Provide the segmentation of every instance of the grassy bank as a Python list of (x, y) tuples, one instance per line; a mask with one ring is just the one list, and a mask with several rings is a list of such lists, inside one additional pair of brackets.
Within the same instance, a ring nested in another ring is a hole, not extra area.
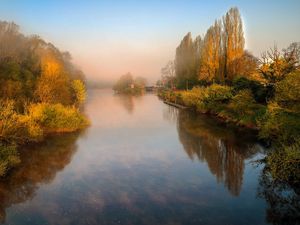
[(255, 102), (251, 91), (247, 90), (242, 90), (236, 93), (234, 91), (232, 87), (215, 84), (207, 87), (195, 87), (191, 90), (187, 91), (177, 91), (163, 90), (158, 94), (162, 99), (185, 106), (199, 113), (211, 114), (221, 118), (228, 122), (233, 122), (241, 126), (258, 129), (260, 122), (265, 114), (266, 112), (266, 106)]

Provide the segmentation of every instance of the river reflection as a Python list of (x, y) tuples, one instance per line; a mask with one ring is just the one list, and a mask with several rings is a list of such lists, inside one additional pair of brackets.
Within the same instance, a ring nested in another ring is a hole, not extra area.
[(34, 198), (38, 189), (41, 184), (46, 184), (51, 182), (59, 171), (63, 170), (65, 166), (69, 164), (76, 149), (76, 145), (75, 142), (79, 135), (79, 133), (74, 133), (61, 136), (47, 138), (45, 142), (38, 146), (29, 146), (23, 149), (21, 153), (21, 159), (22, 163), (9, 174), (7, 178), (0, 179), (0, 222), (4, 223), (6, 215), (5, 209), (15, 204), (21, 203)]
[(158, 100), (157, 96), (150, 94), (138, 97), (118, 96), (109, 90), (94, 90), (89, 92), (88, 100), (84, 109), (91, 122), (91, 126), (85, 130), (84, 134), (70, 134), (48, 139), (46, 143), (33, 147), (28, 147), (22, 151), (22, 164), (11, 172), (7, 178), (0, 181), (0, 199), (1, 223), (14, 225), (67, 224), (138, 224), (206, 224), (210, 225), (225, 224), (237, 225), (268, 224), (266, 212), (267, 205), (264, 199), (257, 198), (257, 189), (262, 167), (255, 167), (250, 163), (261, 156), (262, 148), (255, 138), (253, 133), (225, 125), (207, 116), (198, 116), (169, 106)]
[(218, 182), (223, 182), (232, 195), (238, 196), (241, 191), (244, 171), (244, 161), (252, 157), (263, 149), (255, 142), (255, 134), (243, 131), (236, 128), (226, 126), (217, 121), (217, 120), (204, 115), (196, 115), (190, 112), (184, 111), (179, 111), (176, 113), (178, 120), (177, 124), (179, 138), (184, 147), (184, 149), (188, 155), (192, 160), (196, 158), (202, 162), (206, 162), (212, 174), (216, 176)]

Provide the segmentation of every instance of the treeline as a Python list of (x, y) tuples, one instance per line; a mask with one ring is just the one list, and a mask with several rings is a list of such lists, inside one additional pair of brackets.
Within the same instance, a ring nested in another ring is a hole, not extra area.
[(61, 132), (74, 131), (88, 125), (87, 119), (80, 113), (79, 108), (85, 99), (86, 93), (83, 73), (71, 63), (71, 55), (67, 52), (62, 52), (52, 44), (45, 41), (36, 35), (30, 36), (26, 36), (21, 33), (18, 26), (12, 22), (0, 21), (0, 177), (12, 166), (18, 162), (18, 154), (16, 150), (16, 146), (30, 142), (41, 141), (46, 134), (53, 132)]
[(259, 130), (259, 137), (271, 143), (275, 150), (266, 157), (268, 171), (271, 171), (273, 178), (295, 184), (300, 185), (299, 169), (300, 161), (300, 53), (300, 43), (293, 43), (281, 51), (275, 46), (264, 53), (260, 58), (256, 58), (244, 48), (245, 41), (241, 17), (237, 8), (231, 8), (221, 20), (216, 20), (214, 25), (210, 27), (203, 38), (199, 36), (193, 41), (190, 32), (185, 36), (176, 50), (175, 60), (168, 63), (162, 70), (162, 78), (159, 84), (166, 88), (158, 94), (166, 100), (185, 105), (201, 113), (208, 113), (216, 115), (226, 121), (233, 122), (240, 125), (254, 128)]
[[(242, 76), (256, 76), (256, 71), (255, 70), (258, 64), (258, 60), (249, 52), (244, 49), (245, 43), (242, 20), (238, 8), (231, 8), (223, 17), (222, 19), (216, 20), (214, 24), (208, 29), (204, 37), (198, 36), (193, 40), (190, 32), (185, 36), (176, 50), (176, 54), (173, 66), (175, 68), (170, 68), (170, 62), (163, 68), (164, 82), (176, 84), (177, 88), (191, 88), (195, 85), (201, 84), (218, 83), (230, 83), (235, 77)], [(175, 69), (175, 74), (171, 71)]]
[(131, 73), (127, 73), (127, 74), (121, 76), (115, 84), (114, 83), (113, 89), (116, 93), (121, 94), (134, 94), (132, 95), (138, 94), (142, 94), (144, 91), (147, 81), (146, 79), (142, 77), (136, 77), (135, 79)]

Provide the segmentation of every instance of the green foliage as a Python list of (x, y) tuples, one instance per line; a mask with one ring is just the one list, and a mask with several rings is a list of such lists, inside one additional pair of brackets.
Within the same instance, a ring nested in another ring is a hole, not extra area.
[(83, 104), (86, 98), (86, 91), (84, 83), (80, 80), (73, 80), (72, 82), (73, 98), (75, 98), (74, 102), (78, 105), (79, 105)]
[(230, 101), (226, 106), (223, 111), (218, 114), (219, 116), (223, 117), (232, 121), (234, 121), (241, 125), (244, 125), (250, 127), (257, 127), (257, 121), (261, 120), (265, 113), (265, 106), (264, 106), (260, 104), (256, 103), (251, 91), (246, 89), (239, 91)]
[(43, 135), (43, 132), (39, 125), (27, 115), (19, 114), (15, 111), (15, 106), (14, 101), (10, 100), (6, 100), (4, 101), (0, 101), (0, 140), (10, 143), (19, 143), (21, 144), (27, 142), (37, 141), (41, 139)]
[(0, 177), (5, 175), (9, 169), (17, 165), (20, 161), (18, 153), (15, 145), (7, 145), (0, 142)]
[(274, 102), (269, 104), (268, 109), (268, 113), (265, 119), (264, 125), (262, 126), (261, 135), (263, 137), (271, 138), (275, 136), (277, 141), (282, 142), (286, 144), (290, 144), (294, 142), (300, 138), (300, 71), (296, 71), (287, 75), (284, 79), (278, 82), (275, 87), (275, 91)]
[(250, 89), (254, 97), (255, 101), (259, 102), (260, 103), (266, 103), (267, 94), (267, 90), (265, 86), (261, 83), (257, 81), (249, 79), (245, 77), (238, 77), (234, 79), (232, 84), (234, 92), (236, 93), (242, 90), (246, 89)]
[(265, 53), (263, 55), (261, 60), (261, 64), (259, 68), (259, 71), (261, 75), (266, 81), (269, 85), (274, 85), (278, 82), (283, 80), (289, 74), (295, 71), (300, 68), (299, 67), (300, 43), (292, 43), (288, 48), (283, 50), (284, 51), (279, 51), (277, 47), (276, 46)]
[(198, 111), (202, 112), (207, 113), (207, 112), (216, 114), (220, 112), (224, 107), (224, 106), (232, 97), (232, 91), (230, 87), (222, 85), (214, 84), (205, 88), (204, 89), (204, 90), (201, 101), (196, 105)]
[(19, 28), (16, 24), (0, 21), (0, 119), (0, 176), (4, 174), (8, 169), (16, 164), (18, 160), (15, 146), (29, 142), (41, 141), (48, 132), (74, 131), (84, 127), (89, 123), (76, 107), (83, 103), (85, 99), (85, 88), (83, 82), (84, 77), (82, 72), (75, 68), (71, 61), (70, 53), (62, 52), (51, 43), (47, 43), (37, 36), (33, 36), (27, 37), (19, 32)]
[(205, 89), (204, 87), (194, 87), (192, 90), (188, 91), (183, 91), (182, 94), (182, 100), (184, 105), (189, 107), (196, 108), (200, 101), (202, 101), (204, 95)]
[(273, 179), (275, 180), (287, 182), (294, 185), (295, 183), (299, 184), (300, 182), (300, 139), (298, 139), (295, 143), (289, 146), (284, 146), (280, 147), (276, 150), (271, 152), (267, 157), (266, 159), (267, 163), (267, 166), (271, 174)]
[(292, 111), (281, 107), (275, 102), (270, 102), (267, 107), (266, 113), (264, 117), (259, 124), (260, 130), (259, 134), (261, 138), (265, 138), (273, 140), (279, 142), (289, 144), (293, 143), (300, 138), (300, 112), (296, 111)]
[(53, 132), (72, 132), (78, 130), (87, 126), (89, 122), (79, 111), (77, 108), (69, 106), (64, 106), (60, 104), (53, 104), (55, 105), (44, 103), (37, 104), (33, 104), (28, 107), (28, 116), (34, 121), (40, 125), (46, 133)]
[(0, 98), (14, 100), (16, 105), (21, 111), (24, 110), (24, 105), (27, 101), (32, 102), (37, 102), (60, 103), (66, 105), (71, 105), (75, 104), (76, 99), (71, 99), (72, 80), (83, 80), (82, 72), (75, 68), (71, 61), (70, 53), (62, 52), (52, 44), (44, 41), (40, 38), (36, 36), (31, 36), (27, 37), (20, 33), (19, 28), (16, 24), (3, 21), (0, 21), (0, 72)]
[(297, 71), (287, 75), (285, 79), (281, 81), (276, 84), (275, 93), (275, 100), (280, 106), (288, 108), (295, 111), (300, 111), (300, 71)]
[(134, 95), (143, 93), (146, 82), (146, 79), (141, 77), (137, 77), (136, 79), (133, 79), (133, 76), (129, 73), (127, 73), (119, 78), (119, 79), (115, 84), (113, 87), (113, 89), (116, 93), (123, 94), (132, 94)]

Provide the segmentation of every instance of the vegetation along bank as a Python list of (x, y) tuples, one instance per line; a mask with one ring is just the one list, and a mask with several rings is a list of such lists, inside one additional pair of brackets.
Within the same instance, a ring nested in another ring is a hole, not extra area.
[(300, 69), (299, 65), (300, 53), (300, 42), (291, 43), (287, 48), (280, 50), (275, 46), (264, 53), (261, 57), (257, 58), (244, 48), (245, 42), (242, 20), (238, 8), (231, 8), (221, 19), (216, 21), (207, 31), (204, 37), (198, 36), (193, 40), (190, 32), (185, 36), (176, 50), (175, 60), (169, 62), (162, 70), (162, 78), (156, 84), (161, 87), (158, 95), (164, 100), (188, 107), (200, 113), (209, 113), (222, 118), (226, 121), (259, 130), (259, 138), (272, 142), (272, 148), (265, 158), (266, 168), (270, 173), (275, 181), (283, 181), (300, 188)]
[(88, 119), (80, 112), (80, 107), (85, 100), (86, 95), (84, 74), (71, 63), (71, 55), (67, 52), (62, 52), (52, 44), (46, 42), (38, 36), (25, 36), (19, 31), (19, 27), (16, 24), (4, 21), (0, 22), (0, 177), (5, 175), (9, 169), (17, 165), (20, 161), (18, 150), (18, 146), (34, 142), (38, 142), (43, 140), (49, 133), (72, 132), (81, 129), (88, 125)]

